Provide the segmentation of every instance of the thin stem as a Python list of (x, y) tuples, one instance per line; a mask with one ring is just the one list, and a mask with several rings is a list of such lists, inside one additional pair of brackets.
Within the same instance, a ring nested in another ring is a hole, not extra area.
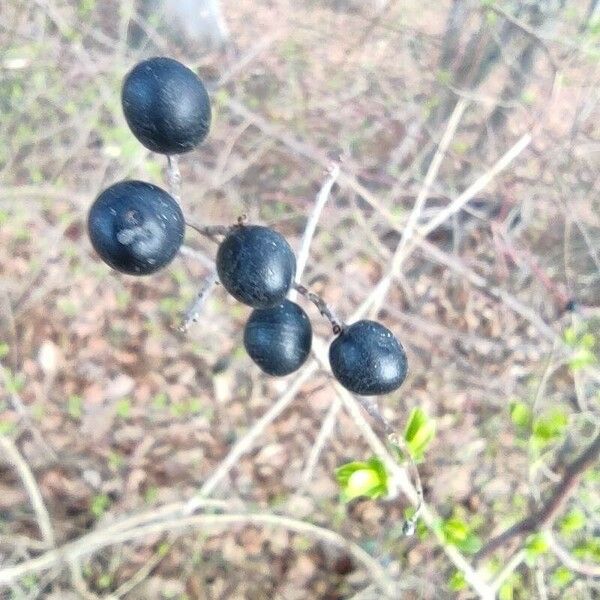
[(214, 242), (219, 244), (218, 236), (227, 236), (230, 232), (239, 227), (239, 224), (233, 225), (207, 225), (203, 226), (187, 221), (186, 220), (186, 225), (193, 230)]
[(168, 162), (167, 173), (167, 183), (169, 191), (174, 198), (179, 202), (181, 201), (181, 173), (179, 167), (177, 155), (170, 155), (166, 157)]
[(330, 322), (332, 329), (334, 335), (338, 335), (342, 332), (344, 325), (342, 321), (337, 317), (333, 311), (321, 297), (315, 293), (309, 290), (304, 286), (298, 283), (294, 283), (292, 287), (299, 293), (313, 303), (317, 308), (323, 317), (324, 316)]
[(215, 286), (219, 284), (218, 275), (216, 269), (213, 269), (210, 274), (206, 277), (201, 286), (194, 301), (186, 312), (185, 318), (182, 324), (179, 328), (181, 332), (186, 332), (192, 324), (198, 322), (203, 307)]
[(0, 447), (8, 461), (15, 467), (29, 496), (42, 537), (47, 546), (52, 547), (55, 545), (55, 536), (48, 511), (43, 499), (40, 489), (27, 463), (13, 442), (8, 437), (0, 436)]
[(340, 173), (340, 166), (335, 163), (328, 169), (329, 176), (323, 184), (316, 198), (316, 201), (310, 216), (306, 224), (300, 249), (297, 260), (296, 277), (296, 281), (299, 282), (304, 271), (309, 256), (310, 246), (316, 230), (322, 211), (330, 196), (332, 188)]

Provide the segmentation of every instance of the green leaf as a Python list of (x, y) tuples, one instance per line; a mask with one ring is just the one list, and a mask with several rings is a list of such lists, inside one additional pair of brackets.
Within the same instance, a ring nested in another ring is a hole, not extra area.
[(456, 518), (450, 518), (443, 523), (442, 530), (447, 541), (455, 545), (466, 540), (470, 532), (468, 525), (460, 519)]
[(336, 469), (335, 476), (341, 488), (342, 495), (342, 499), (347, 502), (358, 497), (367, 497), (375, 499), (388, 493), (388, 475), (382, 462), (378, 458), (374, 457), (365, 462), (356, 461), (345, 464)]
[(429, 418), (422, 409), (417, 407), (412, 409), (406, 426), (405, 437), (409, 451), (414, 460), (418, 460), (422, 459), (424, 454), (434, 437), (436, 428), (435, 421)]
[(0, 359), (2, 359), (6, 357), (9, 353), (9, 346), (8, 344), (4, 342), (0, 342)]
[(463, 571), (455, 571), (451, 577), (449, 581), (449, 586), (452, 591), (460, 591), (466, 589), (467, 583)]
[(467, 537), (464, 541), (458, 543), (457, 546), (463, 553), (470, 554), (476, 554), (482, 547), (482, 542), (480, 538), (476, 535), (470, 532)]
[(551, 577), (553, 585), (560, 588), (566, 587), (574, 578), (573, 574), (567, 567), (560, 565), (554, 572)]
[(110, 498), (105, 494), (101, 494), (94, 496), (91, 502), (90, 511), (94, 517), (99, 518), (106, 511), (110, 504)]
[(535, 419), (533, 425), (533, 442), (538, 446), (542, 447), (546, 445), (562, 435), (568, 423), (568, 417), (565, 411), (561, 409), (555, 409)]
[(524, 403), (519, 401), (513, 401), (510, 406), (510, 414), (512, 422), (518, 427), (523, 428), (529, 428), (531, 424), (532, 420), (532, 412), (530, 408)]
[(527, 557), (531, 562), (535, 562), (536, 559), (543, 554), (547, 553), (549, 548), (547, 542), (545, 538), (542, 534), (535, 534), (528, 537), (525, 544), (525, 549)]
[(600, 537), (594, 537), (578, 545), (573, 551), (573, 555), (577, 558), (587, 561), (592, 561), (600, 563)]
[(577, 344), (578, 335), (574, 327), (568, 327), (563, 334), (563, 338), (566, 344), (574, 348)]
[(503, 583), (498, 592), (498, 596), (499, 600), (514, 600), (515, 597), (514, 592), (515, 591), (513, 581), (508, 581)]
[(70, 395), (67, 401), (67, 411), (70, 417), (74, 419), (80, 419), (82, 415), (82, 404), (83, 400), (81, 396), (77, 395)]
[(575, 351), (575, 352), (570, 358), (568, 362), (569, 367), (574, 373), (588, 366), (595, 364), (597, 361), (595, 354), (589, 349), (584, 347), (581, 347)]
[(18, 394), (23, 388), (25, 384), (25, 378), (22, 374), (14, 373), (10, 369), (5, 369), (5, 386), (6, 390), (9, 394), (14, 395)]
[(129, 419), (131, 412), (131, 400), (126, 397), (119, 400), (116, 405), (116, 413), (120, 418), (125, 419)]
[(585, 514), (581, 510), (573, 509), (564, 517), (560, 523), (560, 530), (562, 534), (568, 536), (584, 528), (587, 521)]

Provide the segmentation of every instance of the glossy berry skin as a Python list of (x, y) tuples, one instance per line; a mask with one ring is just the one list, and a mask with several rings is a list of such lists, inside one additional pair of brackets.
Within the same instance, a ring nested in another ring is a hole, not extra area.
[(255, 363), (266, 373), (273, 376), (284, 376), (296, 371), (306, 360), (310, 352), (312, 341), (312, 328), (308, 317), (303, 309), (297, 304), (286, 299), (282, 303), (270, 308), (253, 310), (244, 330), (244, 344), (248, 353)]
[(123, 110), (129, 127), (138, 140), (147, 148), (155, 152), (172, 155), (188, 152), (202, 142), (208, 133), (211, 120), (211, 112), (209, 98), (203, 83), (193, 71), (177, 61), (166, 57), (156, 57), (140, 62), (129, 72), (124, 81), (121, 98)]
[(407, 361), (404, 349), (391, 332), (381, 324), (368, 320), (361, 320), (343, 329), (342, 333), (334, 340), (330, 347), (329, 357), (332, 370), (336, 378), (345, 388), (354, 393), (365, 396), (386, 394), (395, 390), (401, 385), (407, 375)]
[(167, 192), (152, 184), (140, 181), (123, 181), (113, 185), (100, 194), (93, 204), (88, 215), (88, 233), (93, 246), (104, 262), (118, 271), (133, 275), (149, 275), (168, 265), (177, 253), (184, 239), (184, 217), (178, 204)]
[(295, 273), (296, 260), (292, 250), (285, 238), (275, 231), (265, 226), (238, 226), (223, 240), (218, 249), (216, 261), (217, 269), (220, 280), (229, 293), (241, 302), (255, 308), (269, 308), (282, 302), (290, 289)]

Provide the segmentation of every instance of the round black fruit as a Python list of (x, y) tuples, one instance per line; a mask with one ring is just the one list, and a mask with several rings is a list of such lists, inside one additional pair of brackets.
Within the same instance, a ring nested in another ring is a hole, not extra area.
[(310, 352), (312, 341), (312, 328), (306, 313), (299, 305), (288, 300), (284, 300), (281, 304), (274, 307), (263, 309), (254, 309), (246, 325), (244, 332), (244, 344), (248, 353), (253, 360), (265, 373), (275, 376), (287, 375), (297, 370), (306, 360)]
[(296, 261), (292, 250), (284, 237), (265, 226), (237, 226), (221, 243), (218, 250), (216, 262), (220, 281), (230, 294), (243, 303), (256, 308), (269, 308), (282, 302), (290, 289), (295, 272)]
[(170, 263), (177, 253), (184, 239), (184, 217), (178, 204), (167, 192), (152, 184), (140, 181), (124, 181), (115, 184), (103, 191), (94, 202), (88, 214), (88, 233), (93, 246), (104, 262), (120, 272), (135, 275), (145, 275), (153, 273)]
[(403, 383), (407, 373), (407, 360), (403, 347), (389, 330), (377, 322), (366, 320), (361, 320), (343, 329), (342, 333), (331, 344), (329, 355), (331, 368), (338, 381), (348, 390), (359, 395), (381, 395), (395, 390)]
[(146, 147), (155, 152), (166, 154), (179, 154), (189, 151), (202, 142), (208, 133), (211, 120), (211, 112), (209, 98), (203, 83), (193, 71), (177, 61), (166, 57), (156, 57), (140, 62), (129, 72), (124, 81), (122, 92), (122, 106), (129, 127), (138, 140)]

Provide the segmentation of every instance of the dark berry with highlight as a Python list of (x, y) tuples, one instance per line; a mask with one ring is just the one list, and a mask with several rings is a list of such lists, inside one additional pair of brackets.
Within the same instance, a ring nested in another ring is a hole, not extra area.
[(395, 390), (402, 384), (406, 376), (408, 367), (406, 355), (402, 346), (389, 329), (379, 323), (368, 320), (361, 320), (343, 329), (342, 333), (331, 343), (329, 355), (330, 364), (335, 377), (345, 388), (354, 393), (365, 396), (386, 394)]
[(177, 253), (183, 242), (184, 236), (184, 217), (178, 204), (167, 192), (152, 184), (140, 181), (123, 181), (113, 185), (100, 194), (93, 204), (89, 212), (87, 225), (90, 239), (94, 248), (104, 262), (116, 270), (130, 275), (146, 275), (156, 272), (170, 263)]

